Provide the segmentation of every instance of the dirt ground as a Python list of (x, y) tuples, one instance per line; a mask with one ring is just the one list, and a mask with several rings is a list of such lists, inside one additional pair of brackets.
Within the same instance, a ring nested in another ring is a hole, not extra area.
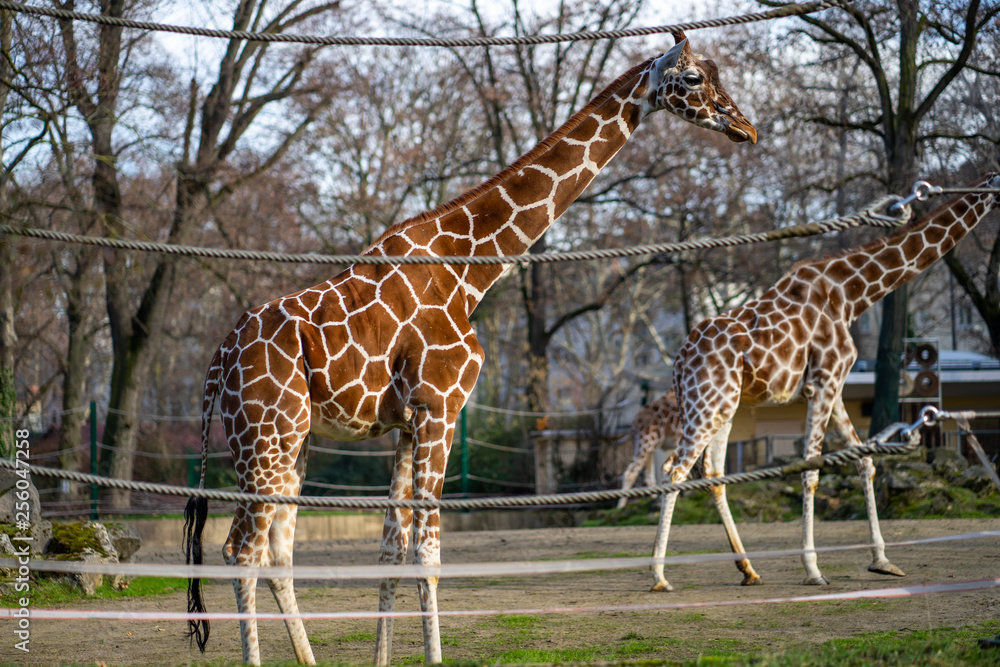
[[(870, 555), (867, 549), (820, 553), (820, 567), (831, 583), (825, 587), (802, 587), (803, 571), (798, 556), (758, 559), (753, 564), (764, 580), (764, 586), (740, 587), (741, 574), (728, 562), (670, 565), (666, 575), (676, 589), (670, 593), (650, 593), (651, 574), (644, 569), (442, 580), (438, 597), (441, 610), (501, 610), (507, 614), (442, 618), (443, 654), (448, 661), (495, 661), (513, 649), (563, 650), (599, 648), (598, 657), (618, 648), (630, 659), (685, 659), (720, 651), (770, 651), (880, 630), (903, 632), (1000, 620), (1000, 589), (874, 600), (742, 604), (666, 609), (648, 608), (653, 605), (722, 601), (742, 602), (913, 585), (1000, 578), (1000, 540), (995, 537), (888, 547), (888, 558), (908, 574), (904, 579), (867, 573)], [(177, 665), (199, 660), (239, 662), (241, 655), (237, 621), (214, 621), (208, 650), (202, 657), (183, 636), (183, 623), (91, 620), (49, 621), (33, 619), (30, 654), (13, 650), (13, 624), (1, 622), (0, 662), (28, 665), (91, 664)], [(649, 527), (579, 528), (453, 533), (443, 536), (443, 563), (553, 560), (649, 555), (655, 528)], [(317, 659), (370, 665), (374, 652), (374, 619), (306, 621)], [(373, 611), (378, 605), (374, 582), (346, 581), (328, 583), (306, 581), (297, 584), (301, 611)], [(296, 548), (296, 565), (366, 565), (377, 561), (377, 539), (304, 542)], [(1000, 519), (937, 521), (883, 521), (882, 528), (887, 543), (1000, 529)], [(750, 551), (797, 549), (802, 528), (796, 523), (741, 525), (742, 540)], [(722, 526), (676, 526), (671, 533), (670, 554), (712, 553), (728, 549)], [(147, 598), (86, 603), (89, 609), (184, 611), (184, 594), (175, 593)], [(866, 522), (819, 523), (817, 547), (860, 544), (868, 538)], [(396, 620), (394, 661), (423, 660), (423, 647), (419, 619)], [(291, 661), (295, 658), (282, 623), (261, 622), (261, 652), (265, 662)], [(232, 587), (228, 582), (213, 582), (206, 587), (208, 611), (235, 611)], [(140, 562), (183, 563), (179, 548), (140, 551)], [(643, 609), (550, 614), (524, 610), (641, 605)], [(397, 610), (418, 610), (415, 583), (403, 580)], [(277, 611), (265, 585), (258, 592), (258, 611)], [(221, 564), (218, 547), (212, 546), (210, 562)]]

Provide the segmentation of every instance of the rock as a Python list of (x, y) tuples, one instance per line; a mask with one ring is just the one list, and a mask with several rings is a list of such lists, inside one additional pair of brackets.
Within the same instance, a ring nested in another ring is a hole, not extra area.
[(45, 520), (41, 520), (31, 526), (30, 531), (32, 538), (31, 548), (33, 555), (40, 555), (44, 554), (52, 537), (53, 533), (52, 522)]
[[(8, 535), (4, 533), (0, 533), (0, 557), (12, 556), (17, 553)], [(6, 567), (0, 567), (0, 576), (5, 577), (11, 577), (15, 574), (15, 569)]]
[(933, 475), (935, 471), (933, 466), (929, 463), (918, 461), (903, 462), (896, 465), (894, 469), (899, 472), (903, 472), (917, 479), (926, 479)]
[[(52, 536), (45, 554), (67, 561), (87, 563), (117, 563), (130, 560), (141, 544), (141, 540), (134, 528), (127, 524), (113, 524), (109, 526), (96, 522), (85, 522), (81, 523), (59, 524), (52, 526)], [(60, 578), (63, 582), (80, 589), (87, 595), (93, 595), (103, 584), (105, 575), (75, 572), (64, 574)], [(121, 574), (109, 574), (109, 582), (112, 587), (119, 589), (127, 587), (129, 578)], [(120, 560), (119, 545), (126, 556)]]
[(960, 452), (954, 449), (946, 447), (940, 447), (928, 451), (928, 461), (932, 466), (936, 473), (950, 480), (958, 481), (961, 475), (969, 466), (968, 462)]
[(988, 492), (992, 490), (996, 490), (993, 480), (986, 468), (981, 465), (974, 465), (967, 468), (962, 474), (958, 481), (958, 484), (977, 493)]
[(136, 530), (131, 524), (123, 523), (110, 523), (105, 525), (112, 543), (117, 553), (120, 562), (131, 562), (134, 554), (140, 549), (142, 541), (140, 536)]
[(920, 487), (918, 480), (908, 472), (901, 470), (893, 470), (882, 476), (882, 482), (887, 489), (891, 492), (909, 491)]
[[(33, 525), (41, 520), (41, 512), (39, 496), (36, 487), (28, 480), (23, 478), (14, 471), (0, 468), (0, 522), (15, 524), (19, 519), (24, 520), (23, 512), (16, 512), (16, 504), (25, 502), (17, 497), (18, 491), (27, 491), (28, 513), (27, 521)], [(20, 481), (20, 488), (17, 487)]]
[[(103, 585), (104, 575), (95, 573), (75, 572), (63, 574), (59, 579), (69, 585), (78, 588), (88, 596), (94, 595), (99, 588)], [(117, 563), (117, 557), (113, 556), (103, 556), (89, 549), (71, 560), (83, 563)]]
[(55, 555), (72, 555), (85, 553), (89, 550), (101, 556), (113, 557), (117, 563), (118, 555), (107, 528), (98, 522), (83, 522), (79, 523), (56, 524), (53, 527), (53, 536), (49, 543), (45, 553)]

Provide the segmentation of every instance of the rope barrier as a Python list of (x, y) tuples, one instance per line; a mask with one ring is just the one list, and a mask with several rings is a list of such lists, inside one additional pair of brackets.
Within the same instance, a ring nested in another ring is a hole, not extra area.
[(375, 486), (349, 485), (343, 485), (312, 481), (307, 481), (302, 482), (302, 486), (308, 486), (325, 489), (349, 491), (369, 491), (386, 492), (391, 488), (388, 484)]
[(480, 404), (473, 401), (468, 401), (466, 405), (471, 408), (488, 412), (517, 416), (536, 417), (545, 417), (549, 416), (560, 417), (567, 417), (600, 414), (610, 411), (621, 409), (632, 403), (624, 401), (605, 409), (597, 408), (575, 411), (534, 411), (503, 408)]
[(274, 43), (290, 43), (329, 46), (381, 46), (468, 47), (549, 44), (573, 41), (590, 41), (652, 35), (677, 31), (691, 31), (708, 28), (743, 24), (809, 14), (845, 4), (839, 0), (826, 0), (804, 4), (792, 3), (772, 10), (736, 16), (653, 27), (514, 37), (481, 37), (450, 39), (334, 36), (324, 37), (279, 33), (226, 30), (180, 26), (65, 10), (56, 8), (32, 6), (6, 0), (0, 0), (0, 9), (64, 20), (80, 21), (155, 32), (163, 32), (224, 39)]
[[(489, 509), (564, 504), (587, 503), (624, 498), (640, 498), (667, 493), (702, 489), (795, 474), (831, 465), (840, 466), (874, 454), (900, 454), (912, 451), (919, 442), (919, 426), (935, 423), (941, 412), (928, 405), (921, 411), (919, 419), (911, 425), (900, 423), (892, 425), (864, 444), (821, 456), (780, 466), (706, 479), (690, 480), (677, 484), (664, 484), (659, 486), (556, 494), (444, 500), (430, 499), (418, 500), (322, 497), (312, 496), (281, 496), (227, 492), (218, 490), (187, 488), (170, 485), (111, 478), (26, 464), (18, 460), (0, 459), (0, 468), (24, 470), (34, 475), (72, 480), (106, 487), (174, 496), (195, 497), (234, 502), (248, 502), (270, 504), (294, 504), (303, 507), (330, 507), (356, 509), (408, 508), (413, 509)], [(888, 439), (898, 435), (906, 442), (899, 444), (887, 444)]]
[(504, 486), (520, 488), (535, 488), (536, 484), (532, 483), (509, 481), (481, 477), (473, 474), (468, 474), (467, 477), (469, 480), (501, 486)]
[(372, 451), (358, 450), (345, 450), (313, 445), (309, 444), (309, 452), (316, 452), (330, 454), (349, 456), (368, 457), (391, 457), (395, 456), (395, 450)]
[(493, 444), (469, 437), (467, 441), (470, 445), (507, 452), (522, 454), (533, 454), (535, 449), (527, 448), (506, 446)]
[[(127, 450), (123, 448), (113, 446), (99, 443), (97, 449), (122, 452), (128, 452), (133, 455), (146, 458), (172, 460), (188, 460), (193, 459), (200, 460), (202, 457), (202, 453), (170, 454), (147, 452), (136, 450)], [(231, 453), (227, 451), (221, 452), (207, 452), (207, 458), (227, 458), (231, 457)]]
[(388, 265), (415, 264), (484, 265), (544, 263), (598, 260), (719, 248), (811, 236), (863, 226), (890, 228), (898, 227), (909, 219), (912, 210), (906, 205), (897, 207), (898, 212), (890, 215), (884, 211), (902, 200), (896, 194), (882, 198), (857, 214), (765, 232), (689, 241), (651, 244), (622, 248), (511, 255), (455, 256), (409, 255), (322, 255), (313, 253), (297, 254), (250, 250), (220, 249), (80, 235), (48, 230), (0, 224), (0, 234), (9, 234), (44, 240), (188, 257), (334, 265), (363, 264)]

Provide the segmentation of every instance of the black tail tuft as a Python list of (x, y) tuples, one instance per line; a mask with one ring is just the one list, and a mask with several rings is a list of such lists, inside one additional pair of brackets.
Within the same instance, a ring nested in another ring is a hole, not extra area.
[[(203, 561), (202, 550), (202, 536), (207, 517), (207, 499), (201, 498), (191, 498), (185, 508), (184, 541), (184, 547), (187, 564), (201, 565)], [(210, 631), (210, 624), (208, 620), (192, 620), (188, 621), (189, 630), (186, 634), (196, 642), (201, 652), (204, 653)], [(192, 577), (188, 584), (188, 613), (202, 613), (206, 611), (202, 597), (200, 579)]]

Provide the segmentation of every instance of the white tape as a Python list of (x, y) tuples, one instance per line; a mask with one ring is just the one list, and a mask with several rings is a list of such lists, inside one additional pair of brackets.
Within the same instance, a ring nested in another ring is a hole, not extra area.
[[(643, 605), (613, 605), (586, 607), (565, 607), (476, 610), (441, 610), (435, 613), (442, 617), (506, 615), (574, 614), (579, 613), (651, 611), (763, 604), (815, 602), (845, 600), (910, 597), (921, 595), (982, 590), (1000, 587), (1000, 578), (981, 580), (908, 586), (803, 596), (757, 599), (738, 599), (719, 601), (685, 602)], [(423, 617), (425, 612), (384, 612), (370, 611), (348, 612), (311, 612), (295, 614), (269, 613), (244, 614), (236, 613), (139, 612), (114, 610), (32, 609), (30, 618), (62, 620), (84, 619), (150, 621), (223, 620), (251, 620), (266, 621), (291, 619), (314, 620), (349, 619), (401, 618)], [(0, 609), (0, 618), (12, 618), (18, 609)]]
[[(743, 554), (727, 553), (682, 555), (656, 559), (649, 557), (628, 557), (543, 561), (496, 562), (490, 563), (444, 564), (436, 566), (399, 565), (333, 566), (296, 566), (291, 568), (269, 567), (254, 568), (220, 565), (191, 565), (104, 563), (86, 563), (33, 559), (29, 568), (39, 571), (103, 574), (121, 574), (132, 577), (143, 576), (214, 579), (283, 578), (325, 580), (407, 578), (445, 578), (557, 574), (602, 570), (614, 570), (647, 568), (659, 563), (674, 565), (732, 561), (744, 558), (759, 559), (799, 556), (805, 553), (823, 553), (870, 549), (870, 543), (816, 548), (812, 550), (795, 549), (751, 552)], [(951, 536), (943, 536), (887, 543), (886, 547), (900, 547), (954, 541), (1000, 537), (1000, 531), (985, 531)], [(16, 568), (18, 564), (14, 558), (0, 559), (0, 567)]]

